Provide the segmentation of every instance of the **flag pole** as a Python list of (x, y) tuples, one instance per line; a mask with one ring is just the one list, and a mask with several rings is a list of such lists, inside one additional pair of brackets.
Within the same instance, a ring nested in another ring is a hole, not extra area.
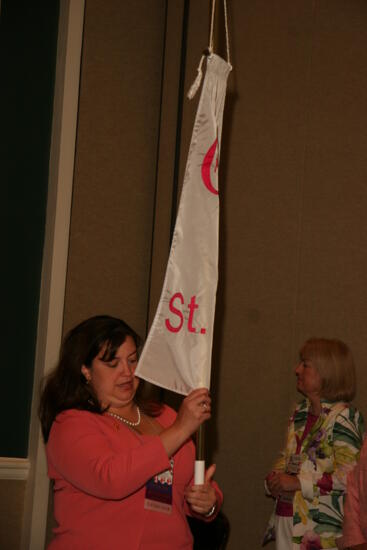
[[(218, 274), (219, 195), (218, 186), (218, 172), (224, 103), (228, 76), (232, 68), (229, 59), (229, 51), (227, 39), (227, 61), (214, 53), (211, 39), (206, 65), (206, 71), (193, 129), (175, 227), (160, 301), (134, 376), (185, 396), (194, 388), (203, 387), (209, 388), (210, 382), (212, 341)], [(204, 427), (200, 427), (196, 435), (197, 449), (195, 465), (195, 484), (203, 484), (205, 477), (204, 442)], [(198, 77), (190, 95), (191, 98), (201, 85)], [(202, 57), (198, 70), (198, 76), (202, 73)]]
[(205, 476), (205, 431), (203, 423), (196, 433), (196, 455), (194, 475), (194, 484), (204, 484)]

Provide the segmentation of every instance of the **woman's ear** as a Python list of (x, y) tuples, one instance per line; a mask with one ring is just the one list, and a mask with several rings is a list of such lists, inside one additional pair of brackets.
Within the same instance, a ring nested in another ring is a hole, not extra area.
[(81, 368), (81, 372), (85, 378), (85, 379), (88, 384), (91, 379), (90, 370), (84, 364)]

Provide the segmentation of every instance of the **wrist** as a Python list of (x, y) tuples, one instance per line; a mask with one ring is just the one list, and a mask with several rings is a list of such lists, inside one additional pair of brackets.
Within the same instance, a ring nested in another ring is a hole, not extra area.
[(205, 519), (206, 518), (210, 518), (209, 517), (213, 516), (217, 509), (217, 500), (207, 513), (204, 514)]

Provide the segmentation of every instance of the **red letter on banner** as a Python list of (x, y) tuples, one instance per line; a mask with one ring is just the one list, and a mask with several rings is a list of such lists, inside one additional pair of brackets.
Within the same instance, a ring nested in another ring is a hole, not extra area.
[(192, 296), (189, 304), (188, 305), (190, 312), (188, 322), (188, 330), (191, 332), (196, 332), (196, 330), (193, 326), (192, 324), (194, 315), (194, 311), (199, 307), (195, 302), (196, 296)]
[(184, 319), (181, 311), (174, 307), (173, 303), (176, 298), (180, 298), (181, 304), (184, 304), (184, 299), (183, 295), (179, 292), (176, 292), (172, 297), (169, 303), (169, 308), (171, 312), (175, 314), (180, 318), (180, 322), (178, 326), (176, 327), (172, 326), (169, 319), (165, 319), (165, 324), (167, 329), (172, 332), (179, 332), (182, 327)]

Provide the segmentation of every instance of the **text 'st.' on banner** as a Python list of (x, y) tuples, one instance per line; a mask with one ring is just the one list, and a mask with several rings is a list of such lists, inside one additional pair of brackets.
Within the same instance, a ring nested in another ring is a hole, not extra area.
[(207, 59), (207, 68), (193, 130), (178, 213), (162, 292), (157, 311), (136, 371), (137, 376), (165, 388), (185, 395), (197, 387), (210, 387), (210, 378), (213, 330), (218, 273), (218, 231), (219, 215), (218, 172), (223, 113), (227, 80), (231, 66), (217, 55), (211, 54)]

